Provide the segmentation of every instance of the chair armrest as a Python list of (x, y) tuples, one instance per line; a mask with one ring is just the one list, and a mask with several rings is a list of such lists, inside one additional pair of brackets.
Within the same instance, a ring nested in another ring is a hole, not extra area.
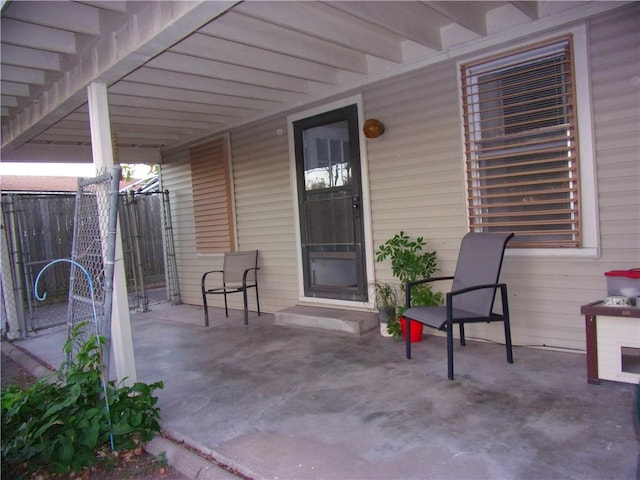
[(497, 283), (495, 284), (490, 284), (476, 285), (457, 290), (446, 293), (447, 297), (452, 296), (450, 297), (472, 291), (491, 288), (496, 289), (500, 288), (501, 289), (506, 288), (506, 283)]
[[(248, 273), (253, 270), (255, 271), (260, 270), (260, 267), (253, 267), (246, 269), (243, 274), (243, 287), (247, 288), (246, 287), (246, 281)], [(257, 275), (256, 277), (256, 284), (257, 282)]]
[(454, 279), (454, 276), (445, 276), (441, 277), (433, 277), (425, 278), (406, 283), (406, 287), (409, 288), (417, 285), (434, 281), (446, 280), (450, 280)]
[(204, 273), (201, 278), (201, 288), (203, 292), (206, 290), (205, 285), (206, 279), (209, 274), (218, 273), (223, 273), (223, 271), (221, 270), (212, 270), (214, 271), (209, 271)]
[(406, 283), (405, 300), (405, 307), (408, 309), (411, 305), (411, 288), (414, 286), (426, 283), (437, 281), (446, 280), (450, 280), (454, 279), (454, 276), (444, 276), (440, 277), (434, 277), (426, 278)]
[(447, 316), (449, 316), (453, 307), (454, 296), (473, 291), (491, 288), (495, 290), (500, 289), (503, 308), (503, 314), (505, 311), (508, 316), (508, 310), (507, 287), (505, 283), (497, 283), (495, 284), (487, 284), (471, 286), (446, 293)]

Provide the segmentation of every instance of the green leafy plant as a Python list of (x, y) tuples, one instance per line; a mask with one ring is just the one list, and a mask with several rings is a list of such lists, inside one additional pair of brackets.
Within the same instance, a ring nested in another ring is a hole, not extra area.
[[(401, 326), (399, 319), (402, 315), (400, 313), (387, 323), (387, 330), (390, 335), (395, 339), (399, 339), (402, 335), (402, 331)], [(398, 312), (401, 308), (404, 312), (404, 307), (399, 307)]]
[[(376, 252), (376, 262), (383, 262), (389, 258), (393, 275), (400, 281), (401, 293), (405, 294), (407, 284), (418, 279), (429, 278), (438, 270), (437, 263), (437, 255), (435, 251), (425, 251), (426, 242), (422, 236), (414, 239), (401, 231), (379, 246)], [(443, 294), (433, 291), (430, 285), (422, 284), (412, 288), (412, 306), (423, 305), (440, 305), (443, 300)], [(401, 328), (398, 319), (403, 314), (405, 307), (398, 307), (398, 314), (396, 318), (388, 323), (388, 331), (396, 338), (401, 337)]]
[(411, 306), (437, 306), (442, 304), (445, 296), (440, 292), (434, 291), (429, 284), (421, 284), (412, 287), (411, 298)]
[(397, 286), (391, 283), (380, 282), (376, 282), (372, 284), (374, 288), (376, 300), (376, 304), (378, 308), (380, 323), (387, 323), (395, 318), (396, 307), (398, 302), (398, 296), (399, 292)]
[(376, 302), (377, 306), (382, 307), (394, 306), (397, 305), (398, 297), (398, 289), (396, 285), (390, 283), (376, 282), (372, 284), (375, 290)]
[[(115, 449), (131, 448), (139, 442), (150, 441), (159, 430), (159, 410), (155, 405), (157, 400), (152, 391), (163, 387), (162, 381), (151, 384), (137, 383), (131, 386), (117, 385), (111, 382), (104, 386), (101, 376), (101, 348), (104, 341), (102, 337), (92, 336), (82, 345), (75, 358), (64, 363), (55, 375), (41, 379), (29, 388), (24, 389), (11, 385), (4, 389), (0, 397), (2, 428), (2, 472), (9, 472), (19, 467), (28, 471), (45, 468), (54, 473), (66, 473), (95, 465), (97, 449), (111, 443)], [(64, 348), (66, 354), (71, 352), (73, 342), (79, 337), (82, 325), (74, 328)]]
[(398, 288), (395, 284), (380, 282), (376, 282), (372, 284), (374, 288), (376, 300), (376, 305), (379, 307), (395, 307), (398, 302)]
[(398, 278), (403, 288), (409, 282), (414, 281), (420, 278), (426, 278), (432, 276), (437, 270), (437, 259), (436, 252), (422, 251), (427, 244), (423, 237), (417, 237), (414, 241), (402, 231), (401, 231), (385, 242), (381, 244), (376, 252), (376, 261), (381, 262), (387, 259), (391, 259), (391, 267), (394, 277)]
[[(434, 291), (428, 284), (421, 284), (412, 287), (411, 306), (437, 306), (442, 304), (444, 300), (444, 295), (440, 292)], [(407, 306), (403, 305), (398, 308), (398, 318), (403, 316)]]

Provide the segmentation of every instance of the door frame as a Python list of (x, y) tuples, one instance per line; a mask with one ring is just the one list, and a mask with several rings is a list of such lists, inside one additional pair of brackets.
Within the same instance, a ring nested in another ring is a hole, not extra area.
[(360, 146), (360, 161), (362, 189), (361, 208), (363, 227), (363, 240), (365, 249), (365, 274), (370, 285), (373, 281), (375, 273), (374, 263), (375, 259), (373, 249), (369, 182), (366, 138), (361, 128), (364, 122), (362, 95), (356, 95), (292, 114), (287, 116), (287, 124), (289, 147), (290, 181), (295, 220), (295, 231), (296, 259), (298, 282), (298, 296), (301, 303), (371, 309), (376, 305), (370, 288), (368, 296), (369, 300), (365, 302), (312, 297), (304, 296), (304, 283), (302, 257), (301, 240), (300, 214), (298, 204), (298, 193), (293, 123), (303, 119), (355, 104), (357, 108), (358, 124), (358, 131)]

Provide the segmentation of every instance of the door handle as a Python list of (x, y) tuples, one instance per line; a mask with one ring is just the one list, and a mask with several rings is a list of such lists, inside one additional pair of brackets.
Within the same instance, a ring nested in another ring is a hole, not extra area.
[(360, 197), (358, 196), (352, 196), (352, 204), (354, 209), (359, 209), (360, 205)]

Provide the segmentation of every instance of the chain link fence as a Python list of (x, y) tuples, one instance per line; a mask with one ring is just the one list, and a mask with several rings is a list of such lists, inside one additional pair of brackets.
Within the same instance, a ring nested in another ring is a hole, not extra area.
[[(67, 324), (70, 278), (72, 274), (70, 262), (62, 262), (51, 265), (40, 275), (39, 291), (48, 293), (44, 301), (35, 301), (33, 287), (35, 278), (44, 266), (57, 259), (70, 258), (74, 226), (84, 229), (99, 228), (96, 213), (100, 196), (91, 191), (96, 187), (83, 186), (81, 191), (88, 205), (82, 205), (75, 218), (76, 194), (2, 194), (2, 230), (0, 234), (0, 266), (2, 270), (0, 278), (0, 318), (3, 336), (10, 338), (24, 338), (31, 332)], [(130, 310), (146, 311), (155, 304), (169, 302), (176, 304), (180, 303), (168, 191), (160, 192), (120, 192), (118, 211), (122, 240), (124, 261)], [(78, 262), (99, 263), (103, 250), (95, 243), (80, 239), (81, 245), (78, 254), (84, 258)], [(72, 281), (85, 282), (73, 275)]]
[[(71, 354), (73, 357), (92, 334), (96, 334), (105, 337), (107, 347), (103, 352), (109, 352), (110, 324), (111, 317), (118, 203), (118, 188), (121, 168), (116, 167), (112, 174), (103, 174), (93, 179), (81, 179), (78, 183), (74, 223), (73, 246), (72, 245), (67, 322), (69, 330), (76, 328), (79, 334), (71, 338), (73, 342)], [(104, 365), (110, 365), (107, 360)]]

